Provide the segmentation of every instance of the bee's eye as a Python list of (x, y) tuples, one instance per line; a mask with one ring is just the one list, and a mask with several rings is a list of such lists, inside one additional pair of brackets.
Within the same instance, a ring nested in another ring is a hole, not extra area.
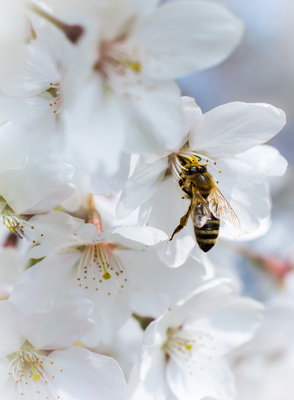
[(191, 166), (189, 169), (189, 173), (195, 173), (199, 172), (199, 168), (196, 166)]

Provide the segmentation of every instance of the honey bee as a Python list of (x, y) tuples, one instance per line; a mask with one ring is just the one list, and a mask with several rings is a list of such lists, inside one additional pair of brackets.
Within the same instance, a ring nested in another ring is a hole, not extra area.
[(205, 252), (209, 251), (215, 244), (219, 235), (220, 223), (220, 219), (232, 225), (237, 229), (240, 229), (240, 223), (238, 218), (233, 210), (217, 187), (213, 177), (207, 170), (206, 165), (200, 164), (201, 158), (197, 156), (191, 156), (187, 157), (180, 155), (176, 155), (181, 165), (181, 170), (179, 174), (179, 186), (185, 194), (185, 197), (191, 200), (189, 207), (185, 215), (180, 219), (180, 223), (175, 229), (170, 239), (171, 241), (175, 234), (182, 230), (187, 224), (190, 215), (194, 228), (194, 232), (196, 240), (201, 250)]

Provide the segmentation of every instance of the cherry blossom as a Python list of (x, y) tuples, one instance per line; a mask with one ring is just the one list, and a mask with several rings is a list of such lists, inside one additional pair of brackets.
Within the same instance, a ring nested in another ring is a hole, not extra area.
[(39, 312), (28, 314), (23, 313), (16, 305), (8, 301), (0, 301), (0, 310), (1, 318), (7, 322), (1, 326), (1, 346), (0, 350), (1, 376), (0, 394), (2, 398), (9, 400), (22, 399), (30, 400), (38, 396), (49, 399), (74, 398), (86, 396), (87, 399), (94, 399), (99, 395), (106, 399), (123, 399), (125, 382), (121, 370), (115, 361), (107, 357), (93, 353), (86, 349), (76, 347), (72, 344), (90, 330), (93, 323), (89, 318), (92, 307), (91, 303), (73, 293), (68, 293), (54, 299), (48, 308)]
[[(235, 212), (240, 222), (241, 229), (237, 230), (227, 224), (221, 229), (221, 235), (233, 239), (248, 239), (256, 233), (263, 221), (269, 216), (270, 202), (267, 183), (264, 178), (269, 175), (282, 175), (285, 171), (287, 163), (277, 150), (260, 144), (274, 136), (285, 125), (285, 117), (282, 111), (266, 104), (228, 103), (202, 115), (201, 111), (192, 98), (182, 98), (183, 115), (186, 122), (182, 135), (181, 144), (176, 153), (167, 153), (156, 159), (140, 159), (134, 173), (125, 186), (117, 210), (119, 217), (124, 217), (143, 203), (140, 212), (141, 223), (145, 223), (163, 230), (170, 236), (179, 223), (180, 219), (187, 211), (189, 202), (180, 198), (184, 195), (178, 188), (178, 184), (181, 167), (177, 155), (188, 157), (198, 157), (199, 163), (207, 166), (220, 190)], [(188, 222), (188, 226), (175, 236), (161, 256), (162, 260), (171, 266), (177, 266), (184, 262), (195, 244), (191, 224)], [(274, 160), (275, 168), (271, 168)]]
[(130, 380), (129, 389), (132, 398), (153, 399), (169, 398), (170, 394), (176, 399), (201, 399), (207, 396), (219, 399), (234, 399), (236, 395), (232, 373), (224, 356), (251, 338), (260, 322), (262, 305), (251, 299), (235, 296), (230, 288), (219, 280), (215, 280), (199, 287), (192, 293), (177, 303), (170, 306), (160, 318), (150, 324), (144, 333), (138, 364), (134, 368), (133, 374)]

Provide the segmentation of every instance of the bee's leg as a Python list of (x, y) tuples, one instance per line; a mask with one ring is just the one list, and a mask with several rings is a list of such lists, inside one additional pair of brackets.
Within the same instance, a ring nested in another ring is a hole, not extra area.
[(178, 180), (179, 184), (179, 185), (182, 191), (184, 191), (185, 195), (186, 194), (190, 199), (192, 195), (190, 191), (185, 185), (185, 180), (186, 179), (182, 178)]
[(170, 239), (168, 240), (171, 241), (173, 239), (174, 235), (180, 231), (187, 225), (188, 219), (190, 215), (191, 211), (191, 204), (190, 204), (188, 209), (185, 215), (181, 217), (180, 222), (180, 223), (175, 229)]

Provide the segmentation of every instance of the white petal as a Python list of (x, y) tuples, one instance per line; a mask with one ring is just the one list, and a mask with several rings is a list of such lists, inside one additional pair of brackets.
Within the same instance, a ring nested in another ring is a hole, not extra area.
[(123, 152), (128, 151), (125, 147), (125, 138), (126, 132), (124, 131), (125, 117), (121, 110), (121, 105), (117, 100), (117, 94), (108, 88), (105, 91), (102, 86), (102, 82), (97, 78), (81, 88), (81, 90), (64, 114), (65, 124), (65, 142), (64, 151), (69, 160), (73, 160), (74, 166), (78, 159), (78, 163), (88, 172), (96, 172), (98, 167), (101, 172), (109, 175), (113, 175), (118, 171), (120, 158)]
[(91, 184), (92, 188), (91, 193), (102, 194), (106, 196), (110, 196), (114, 194), (119, 192), (127, 182), (130, 170), (130, 154), (123, 154), (120, 161), (120, 165), (119, 169), (117, 173), (111, 176), (107, 176), (99, 171), (94, 172), (91, 177)]
[(137, 40), (147, 54), (151, 53), (143, 64), (144, 72), (159, 79), (164, 78), (170, 78), (194, 72), (198, 70), (212, 66), (224, 60), (239, 42), (241, 38), (243, 29), (241, 21), (220, 4), (198, 0), (193, 2), (175, 2), (159, 8), (152, 14), (145, 18), (133, 36), (132, 40)]
[(73, 271), (74, 266), (80, 258), (80, 252), (77, 251), (72, 253), (56, 255), (51, 258), (46, 258), (32, 267), (26, 270), (18, 281), (14, 286), (10, 296), (9, 300), (13, 302), (23, 311), (27, 314), (30, 314), (41, 311), (50, 307), (52, 298), (72, 289), (71, 281), (77, 276)]
[[(29, 157), (23, 168), (16, 168), (3, 172), (2, 177), (2, 181), (0, 184), (0, 191), (13, 210), (20, 214), (34, 214), (48, 211), (52, 209), (72, 194), (74, 190), (73, 186), (69, 182), (73, 173), (72, 167), (62, 162), (56, 154), (49, 155), (48, 157), (36, 158), (32, 156)], [(22, 195), (19, 194), (21, 190)]]
[[(167, 235), (162, 231), (149, 226), (143, 227), (122, 226), (113, 229), (112, 234), (111, 241), (116, 242), (130, 248), (137, 248), (137, 243), (143, 244), (146, 246), (152, 246), (160, 242), (160, 241), (164, 241), (168, 239)], [(142, 248), (142, 246), (139, 247)]]
[(13, 97), (0, 93), (0, 117), (6, 121), (12, 121), (27, 129), (36, 131), (36, 136), (39, 135), (41, 136), (40, 132), (44, 135), (51, 135), (59, 125), (57, 118), (57, 114), (55, 114), (50, 106), (50, 100), (44, 97), (39, 96), (23, 98), (19, 97)]
[(85, 225), (84, 220), (73, 217), (66, 213), (53, 210), (51, 212), (35, 216), (30, 219), (30, 222), (32, 229), (29, 236), (39, 244), (29, 250), (28, 257), (38, 259), (50, 254), (52, 251), (69, 246), (76, 246), (83, 243), (79, 239), (76, 234), (81, 227)]
[(73, 400), (79, 400), (83, 399), (92, 400), (97, 400), (97, 398), (105, 400), (121, 400), (125, 399), (125, 380), (122, 371), (116, 362), (112, 358), (95, 353), (88, 350), (74, 346), (68, 349), (55, 351), (49, 355), (55, 365), (59, 365), (64, 370), (56, 378), (56, 382), (64, 394), (65, 398), (69, 398)]
[[(224, 355), (250, 340), (261, 323), (263, 307), (262, 304), (252, 299), (239, 297), (231, 295), (223, 295), (219, 296), (215, 294), (214, 298), (219, 307), (207, 311), (205, 316), (204, 307), (202, 317), (189, 322), (185, 325), (185, 330), (193, 330), (200, 332), (202, 348), (198, 351), (205, 356), (214, 358)], [(209, 333), (210, 336), (205, 336), (205, 333)]]
[(117, 208), (117, 214), (119, 219), (127, 217), (130, 213), (150, 199), (157, 191), (160, 184), (163, 178), (163, 176), (168, 166), (168, 162), (167, 158), (163, 158), (152, 163), (147, 163), (142, 160), (139, 161), (132, 176), (127, 182), (122, 192)]
[[(180, 219), (187, 211), (189, 204), (186, 200), (183, 200), (180, 191), (177, 186), (177, 184), (171, 176), (165, 178), (155, 196), (148, 201), (145, 206), (141, 207), (140, 214), (140, 222), (144, 223), (162, 230), (170, 237), (180, 221)], [(162, 246), (159, 250), (159, 255), (162, 261), (172, 267), (177, 267), (186, 261), (191, 251), (195, 245), (195, 240), (189, 225), (192, 223), (189, 221), (187, 227), (177, 234), (174, 237), (172, 241), (168, 242), (166, 246)]]
[(198, 121), (202, 121), (203, 115), (201, 110), (199, 106), (198, 106), (193, 98), (186, 96), (182, 96), (181, 100), (182, 102), (182, 108), (183, 120), (185, 125), (184, 134), (185, 132), (184, 140), (182, 144), (183, 145), (188, 141), (187, 134), (195, 124), (196, 122), (199, 123)]
[[(221, 227), (220, 231), (221, 235), (228, 238), (245, 240), (246, 237), (259, 229), (262, 220), (269, 216), (270, 204), (270, 200), (268, 190), (268, 186), (263, 178), (257, 172), (255, 168), (238, 157), (229, 157), (218, 161), (216, 165), (217, 169), (210, 171), (217, 181), (219, 180), (218, 188), (231, 206), (236, 214), (240, 222), (241, 228), (238, 230), (227, 224), (221, 223)], [(217, 172), (221, 169), (221, 173)]]
[(206, 358), (200, 357), (197, 361), (196, 365), (192, 366), (189, 372), (184, 369), (182, 369), (172, 360), (169, 361), (167, 368), (167, 377), (168, 383), (172, 391), (178, 400), (199, 400), (207, 396), (211, 396), (214, 398), (221, 400), (234, 400), (236, 397), (236, 393), (233, 375), (226, 361), (221, 359), (210, 360)]
[(245, 152), (238, 155), (238, 158), (243, 160), (253, 166), (261, 176), (280, 176), (284, 174), (287, 168), (288, 163), (286, 159), (281, 155), (277, 149), (271, 146), (267, 145), (263, 145), (259, 146), (256, 146), (249, 150)]
[(222, 105), (204, 114), (203, 123), (194, 130), (191, 130), (189, 142), (191, 148), (200, 153), (202, 152), (212, 158), (216, 158), (234, 155), (246, 151), (252, 147), (266, 142), (279, 132), (285, 124), (285, 115), (283, 111), (267, 104), (234, 102)]
[(165, 371), (165, 362), (164, 358), (165, 356), (163, 352), (159, 351), (155, 353), (146, 354), (146, 358), (148, 358), (150, 363), (150, 368), (146, 376), (145, 375), (143, 380), (139, 375), (140, 371), (136, 371), (139, 367), (136, 364), (135, 366), (128, 384), (128, 392), (131, 400), (135, 400), (139, 399), (146, 400), (171, 400), (167, 395), (169, 391), (166, 380)]
[(42, 20), (42, 24), (35, 23), (34, 28), (37, 34), (37, 38), (28, 44), (23, 45), (21, 52), (21, 59), (17, 66), (14, 66), (13, 74), (0, 86), (4, 93), (13, 96), (32, 96), (41, 94), (50, 88), (50, 83), (57, 84), (61, 81), (72, 49), (71, 43), (67, 40), (62, 32), (52, 24)]
[(1, 339), (0, 346), (0, 358), (15, 352), (20, 349), (25, 340), (21, 332), (20, 327), (21, 323), (25, 316), (24, 314), (16, 305), (9, 301), (0, 301), (0, 317), (3, 322), (0, 326), (0, 335)]
[(134, 77), (132, 76), (128, 79), (124, 77), (124, 81), (118, 83), (121, 87), (117, 88), (124, 91), (120, 95), (119, 104), (125, 125), (126, 136), (125, 151), (130, 151), (142, 154), (151, 154), (149, 153), (161, 154), (165, 149), (172, 150), (178, 149), (182, 141), (182, 136), (183, 124), (181, 112), (180, 95), (180, 91), (176, 83), (170, 80), (156, 81), (158, 80), (148, 79), (144, 76)]
[(83, 298), (72, 291), (54, 298), (49, 309), (43, 310), (39, 312), (28, 315), (23, 322), (21, 327), (23, 335), (35, 348), (50, 350), (67, 347), (72, 345), (76, 341), (89, 332), (93, 327), (93, 321), (90, 321), (88, 317), (92, 313), (93, 307), (93, 303)]
[(10, 362), (8, 358), (4, 358), (0, 359), (0, 392), (3, 399), (8, 400), (15, 400), (20, 398), (21, 397), (23, 398), (25, 396), (21, 396), (18, 385), (17, 385), (11, 375), (8, 375), (9, 365)]
[(126, 267), (128, 276), (128, 281), (131, 285), (131, 300), (132, 310), (139, 315), (146, 315), (158, 318), (169, 305), (184, 293), (192, 290), (202, 282), (201, 278), (204, 273), (204, 269), (202, 265), (194, 260), (190, 259), (181, 268), (171, 269), (159, 260), (157, 255), (154, 249), (150, 248), (143, 253), (136, 251), (119, 251), (119, 258)]

